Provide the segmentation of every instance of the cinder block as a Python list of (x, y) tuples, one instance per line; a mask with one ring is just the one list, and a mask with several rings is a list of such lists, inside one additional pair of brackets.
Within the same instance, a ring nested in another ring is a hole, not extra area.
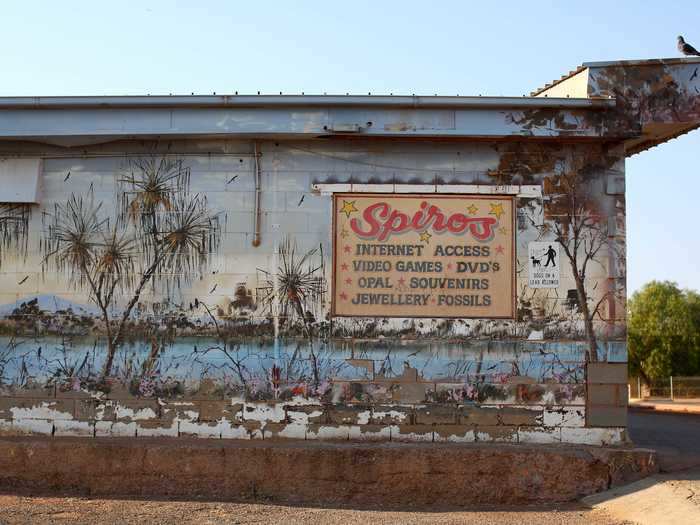
[[(246, 191), (244, 187), (237, 184), (241, 178), (240, 175), (229, 185), (237, 190), (228, 190), (214, 194), (210, 193), (207, 194), (209, 205), (216, 210), (221, 209), (230, 210), (234, 210), (238, 212), (245, 211), (251, 211), (254, 209), (255, 195), (254, 191)], [(229, 175), (228, 181), (235, 175)]]
[(433, 383), (397, 383), (392, 390), (392, 396), (394, 401), (402, 403), (417, 404), (426, 402), (427, 398), (427, 394), (433, 387)]
[(543, 425), (546, 427), (585, 427), (585, 407), (554, 407), (552, 408), (545, 408), (543, 416)]
[(10, 413), (13, 419), (23, 419), (70, 420), (74, 418), (74, 400), (70, 399), (60, 399), (52, 398), (48, 399), (32, 398), (0, 398), (0, 412), (5, 413)]
[(324, 423), (328, 421), (322, 405), (283, 405), (286, 413), (286, 420), (291, 424), (305, 425), (309, 423)]
[(627, 407), (627, 400), (628, 388), (627, 384), (588, 384), (588, 406), (603, 405), (622, 407)]
[(377, 425), (351, 425), (349, 431), (349, 439), (352, 441), (390, 441), (391, 435), (391, 430), (389, 426)]
[(54, 423), (54, 436), (67, 436), (90, 437), (94, 437), (95, 433), (95, 421), (89, 421), (61, 420), (56, 420)]
[[(252, 173), (248, 173), (239, 169), (235, 169), (226, 173), (226, 179), (224, 183), (226, 193), (227, 192), (255, 192), (255, 177)], [(234, 180), (233, 177), (237, 177)]]
[(627, 407), (601, 406), (594, 406), (588, 406), (586, 412), (586, 427), (627, 427)]
[(391, 441), (406, 442), (432, 442), (434, 438), (433, 425), (391, 425)]
[[(261, 209), (265, 212), (284, 212), (287, 208), (288, 196), (287, 198), (288, 192), (278, 191), (263, 191), (261, 194)], [(299, 192), (299, 199), (303, 193)], [(291, 206), (296, 207), (296, 202)], [(300, 209), (296, 210), (300, 212)]]
[(279, 191), (309, 191), (311, 188), (311, 177), (310, 172), (284, 171), (277, 171), (271, 172), (265, 171), (263, 174), (263, 187), (266, 191), (270, 190)]
[(416, 407), (415, 412), (415, 425), (444, 425), (457, 424), (458, 420), (458, 414), (457, 407), (453, 405), (440, 405), (436, 404)]
[(179, 422), (179, 435), (182, 436), (204, 438), (220, 438), (221, 436), (220, 422), (206, 423), (196, 423), (184, 421)]
[(225, 417), (233, 422), (242, 422), (242, 404), (237, 404), (236, 406), (232, 406), (230, 401), (226, 400), (217, 400), (213, 401), (198, 401), (196, 402), (199, 408), (199, 421), (205, 422), (218, 421)]
[(460, 405), (460, 419), (461, 423), (475, 425), (494, 426), (499, 425), (498, 408), (494, 407), (483, 407), (471, 405)]
[(539, 444), (560, 443), (561, 441), (561, 428), (549, 428), (527, 427), (520, 427), (518, 430), (518, 443), (535, 443)]
[(366, 404), (370, 400), (375, 403), (391, 403), (394, 399), (396, 393), (393, 389), (391, 384), (387, 382), (366, 383), (357, 381), (345, 382), (338, 382), (333, 383), (332, 398), (334, 403), (340, 402)]
[(12, 423), (12, 429), (13, 433), (28, 434), (49, 435), (53, 435), (53, 421), (42, 419), (15, 419)]
[(192, 422), (199, 420), (199, 414), (200, 406), (198, 401), (168, 401), (161, 409), (161, 420), (193, 421)]
[(254, 215), (252, 211), (248, 212), (238, 211), (228, 211), (226, 215), (225, 229), (226, 233), (249, 233), (253, 231)]
[(129, 422), (95, 421), (95, 437), (136, 437), (137, 425), (133, 422)]
[(369, 406), (355, 405), (329, 405), (326, 409), (327, 421), (333, 424), (344, 425), (365, 425), (370, 423), (371, 414), (371, 410)]
[(154, 420), (147, 420), (136, 423), (136, 433), (137, 437), (178, 437), (179, 433), (179, 426), (178, 421)]
[(543, 417), (543, 409), (536, 409), (509, 407), (503, 407), (498, 412), (498, 417), (501, 425), (514, 426), (538, 426), (542, 425)]
[(596, 363), (587, 363), (587, 383), (623, 384), (627, 384), (627, 363), (606, 363), (596, 362)]
[(126, 422), (147, 420), (160, 418), (160, 406), (156, 400), (119, 399), (114, 401), (113, 407), (116, 421)]
[(433, 428), (434, 432), (433, 436), (435, 442), (454, 442), (467, 443), (476, 441), (476, 427), (471, 425), (435, 425)]
[[(266, 425), (271, 423), (264, 422), (258, 421), (245, 421), (242, 425), (247, 431), (249, 435), (250, 439), (264, 439), (264, 434), (263, 430)], [(222, 429), (224, 424), (222, 421)]]
[(476, 439), (480, 442), (517, 442), (518, 438), (517, 427), (495, 426), (477, 425), (476, 430)]
[(307, 425), (298, 423), (267, 423), (262, 430), (264, 440), (289, 439), (295, 439), (302, 440), (306, 439), (306, 431)]
[(220, 427), (221, 433), (221, 439), (235, 439), (250, 440), (251, 436), (248, 430), (244, 425), (240, 424), (232, 424), (226, 421), (223, 421)]
[(74, 417), (79, 420), (94, 420), (96, 415), (97, 399), (88, 398), (86, 399), (74, 399)]
[(277, 213), (271, 212), (267, 212), (263, 214), (262, 224), (265, 232), (296, 233), (304, 233), (309, 231), (308, 214), (300, 212), (281, 212)]
[(412, 418), (413, 408), (399, 405), (375, 405), (372, 410), (371, 423), (381, 425), (399, 425), (410, 424), (413, 422)]
[(328, 440), (345, 441), (349, 440), (350, 432), (350, 425), (315, 424), (311, 424), (307, 426), (306, 435), (306, 439)]
[(566, 428), (561, 428), (562, 439), (562, 443), (578, 444), (598, 446), (616, 445), (627, 442), (626, 432), (624, 428)]
[(68, 399), (80, 399), (84, 400), (95, 399), (91, 394), (82, 390), (61, 390), (60, 388), (56, 388), (55, 397), (59, 398)]
[(248, 402), (244, 404), (243, 417), (244, 421), (276, 422), (279, 423), (285, 422), (286, 415), (283, 403)]
[[(307, 212), (321, 214), (325, 214), (325, 221), (329, 228), (330, 224), (332, 202), (331, 197), (314, 193), (290, 192), (286, 193), (287, 203), (287, 209), (292, 210), (296, 209)], [(304, 196), (303, 201), (300, 199)]]

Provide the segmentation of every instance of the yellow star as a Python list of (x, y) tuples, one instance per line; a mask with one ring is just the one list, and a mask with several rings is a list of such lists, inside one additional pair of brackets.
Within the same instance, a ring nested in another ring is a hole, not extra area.
[(476, 214), (478, 212), (478, 208), (473, 204), (471, 204), (467, 209), (468, 213), (472, 215)]
[(340, 211), (340, 213), (345, 213), (348, 218), (350, 217), (351, 213), (359, 211), (355, 206), (356, 201), (349, 201), (343, 200), (343, 205)]
[(421, 242), (425, 242), (427, 244), (432, 236), (431, 234), (426, 231), (423, 231), (420, 235), (420, 240)]
[(503, 234), (503, 235), (507, 234), (507, 229), (504, 227), (502, 227), (498, 229), (499, 233)]
[(343, 239), (344, 238), (348, 237), (349, 233), (348, 232), (345, 228), (342, 228), (341, 231), (340, 235)]
[(494, 215), (499, 219), (505, 212), (502, 203), (495, 204), (491, 203), (490, 206), (491, 209), (489, 213), (490, 215)]

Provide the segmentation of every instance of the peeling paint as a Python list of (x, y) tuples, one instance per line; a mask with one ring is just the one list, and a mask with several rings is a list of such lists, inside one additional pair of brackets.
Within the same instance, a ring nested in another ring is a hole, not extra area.
[[(56, 203), (64, 205), (71, 199), (99, 207), (100, 221), (131, 220), (121, 207), (130, 197), (125, 189), (140, 145), (130, 142), (87, 147), (71, 157), (69, 148), (43, 164), (44, 199), (26, 225), (27, 256), (14, 244), (4, 247), (0, 283), (0, 422), (12, 421), (12, 427), (85, 434), (92, 427), (96, 436), (192, 436), (238, 439), (364, 439), (426, 441), (503, 441), (563, 439), (615, 442), (625, 436), (611, 431), (588, 435), (585, 420), (587, 359), (626, 361), (624, 307), (624, 148), (594, 140), (611, 125), (598, 113), (548, 109), (544, 111), (504, 111), (496, 117), (521, 140), (435, 143), (394, 141), (380, 145), (358, 140), (260, 142), (264, 224), (277, 229), (263, 232), (261, 246), (250, 247), (254, 176), (250, 165), (228, 155), (166, 155), (181, 168), (172, 183), (172, 195), (183, 199), (202, 194), (196, 209), (219, 222), (204, 229), (216, 237), (205, 258), (193, 260), (180, 280), (159, 276), (149, 283), (149, 292), (138, 296), (124, 324), (122, 341), (107, 343), (105, 318), (86, 284), (67, 267), (41, 265), (50, 226), (56, 228)], [(332, 180), (359, 192), (364, 184), (419, 184), (436, 187), (472, 184), (491, 196), (524, 184), (542, 190), (515, 196), (515, 287), (517, 314), (513, 319), (330, 318), (330, 301), (333, 267), (330, 239), (331, 197), (313, 191), (313, 184)], [(561, 288), (553, 291), (529, 289), (525, 273), (528, 241), (555, 240), (573, 176), (583, 180), (585, 211), (610, 226), (616, 242), (595, 255), (596, 270), (585, 276), (583, 302), (570, 264), (563, 259)], [(145, 261), (131, 257), (109, 311), (116, 326), (131, 298)], [(247, 149), (248, 141), (216, 140), (206, 142), (215, 154)], [(650, 101), (639, 111), (648, 120), (676, 118)], [(304, 277), (305, 289), (291, 289), (279, 280), (280, 266), (287, 277)], [(585, 319), (583, 305), (603, 302), (594, 324)], [(566, 138), (544, 142), (528, 140), (530, 135)], [(202, 145), (195, 141), (181, 141), (182, 152)], [(19, 268), (31, 275), (22, 285), (16, 277)], [(386, 120), (386, 126), (404, 126), (404, 119)], [(565, 428), (580, 429), (580, 433), (562, 433)], [(142, 249), (152, 241), (139, 237)], [(593, 140), (575, 142), (577, 135)]]

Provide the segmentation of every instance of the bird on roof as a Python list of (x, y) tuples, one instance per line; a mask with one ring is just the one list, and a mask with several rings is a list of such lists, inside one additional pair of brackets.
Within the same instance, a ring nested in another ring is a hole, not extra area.
[(677, 46), (679, 51), (683, 54), (687, 56), (700, 56), (700, 52), (699, 52), (691, 45), (685, 42), (684, 38), (682, 36), (678, 36), (677, 40), (678, 40)]

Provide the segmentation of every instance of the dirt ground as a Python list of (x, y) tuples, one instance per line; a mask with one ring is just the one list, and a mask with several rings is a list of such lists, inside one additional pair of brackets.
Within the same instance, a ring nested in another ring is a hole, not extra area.
[(561, 525), (621, 525), (627, 522), (613, 519), (602, 510), (591, 510), (577, 506), (554, 509), (528, 508), (469, 511), (414, 511), (408, 512), (390, 511), (312, 508), (263, 504), (253, 504), (189, 501), (164, 501), (121, 499), (91, 499), (71, 497), (31, 497), (11, 495), (0, 495), (0, 524), (53, 524), (60, 523), (83, 524), (109, 523), (132, 524), (230, 524), (267, 523), (304, 524), (420, 524), (505, 524), (522, 525), (527, 523)]

